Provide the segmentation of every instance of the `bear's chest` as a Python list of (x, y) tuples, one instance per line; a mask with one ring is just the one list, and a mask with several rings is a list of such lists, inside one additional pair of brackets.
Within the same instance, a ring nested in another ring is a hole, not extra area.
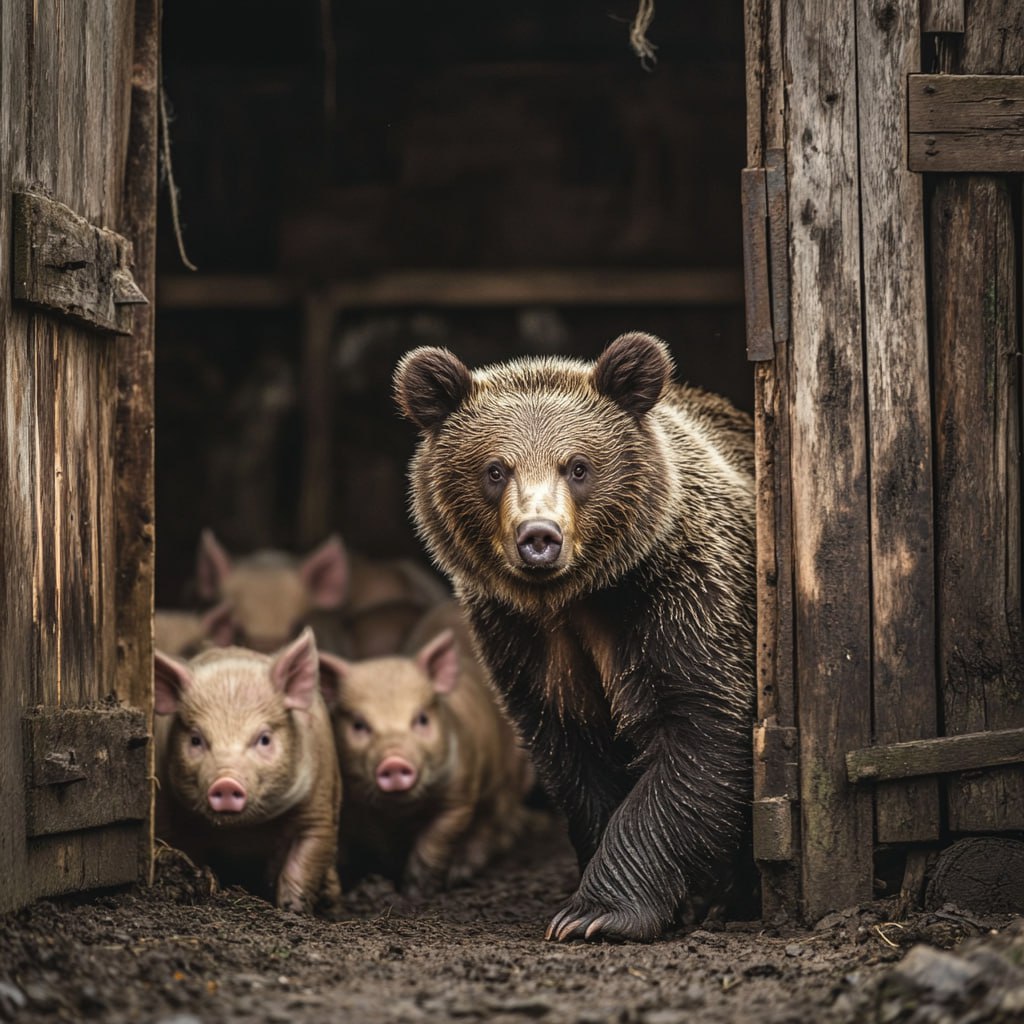
[(615, 705), (621, 674), (620, 644), (614, 625), (602, 611), (582, 606), (567, 613), (546, 635), (544, 690), (548, 702), (562, 713), (592, 721), (597, 715), (605, 719)]

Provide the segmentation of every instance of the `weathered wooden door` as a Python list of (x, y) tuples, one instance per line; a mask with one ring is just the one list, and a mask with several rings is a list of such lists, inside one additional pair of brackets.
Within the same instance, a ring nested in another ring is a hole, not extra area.
[(138, 300), (131, 277), (146, 295), (153, 296), (153, 267), (158, 9), (156, 0), (5, 0), (0, 13), (0, 446), (0, 912), (43, 896), (135, 880), (149, 864), (152, 565), (152, 311)]
[(881, 844), (908, 851), (908, 878), (924, 866), (920, 854), (962, 834), (1024, 828), (1024, 771), (992, 767), (1024, 760), (1024, 643), (1021, 608), (1020, 175), (1024, 170), (1024, 6), (1011, 0), (747, 0), (748, 168), (744, 173), (749, 349), (755, 368), (758, 459), (759, 723), (756, 733), (755, 846), (763, 874), (765, 913), (796, 909), (808, 919), (873, 896), (874, 852)]

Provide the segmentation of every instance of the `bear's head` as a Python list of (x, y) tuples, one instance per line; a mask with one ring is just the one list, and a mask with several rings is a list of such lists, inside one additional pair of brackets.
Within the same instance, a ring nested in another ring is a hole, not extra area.
[(395, 396), (400, 409), (421, 431), (421, 441), (411, 464), (412, 508), (418, 531), (438, 565), (452, 577), (460, 593), (495, 598), (523, 610), (558, 607), (579, 594), (605, 586), (639, 563), (654, 548), (670, 514), (668, 444), (655, 412), (674, 370), (666, 344), (652, 336), (634, 331), (614, 340), (594, 363), (546, 357), (524, 358), (472, 372), (448, 350), (431, 347), (418, 348), (404, 355), (395, 373)]

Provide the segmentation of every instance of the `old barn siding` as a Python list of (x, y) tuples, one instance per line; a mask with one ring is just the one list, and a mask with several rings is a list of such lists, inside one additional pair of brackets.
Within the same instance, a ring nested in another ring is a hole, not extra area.
[[(0, 833), (0, 911), (38, 896), (134, 879), (149, 849), (147, 830), (135, 810), (126, 822), (114, 815), (93, 828), (29, 839), (25, 811), (27, 785), (56, 785), (70, 804), (83, 780), (47, 783), (32, 775), (22, 717), (32, 707), (47, 713), (120, 698), (147, 712), (150, 670), (136, 666), (129, 681), (119, 667), (117, 586), (120, 575), (136, 576), (151, 554), (123, 561), (116, 536), (117, 475), (115, 469), (118, 380), (138, 377), (120, 363), (116, 336), (74, 324), (60, 316), (13, 301), (11, 273), (0, 276), (0, 387), (4, 416), (0, 455), (0, 536), (5, 557), (0, 614), (0, 819), (5, 823)], [(13, 250), (12, 193), (26, 189), (58, 201), (94, 225), (121, 231), (134, 51), (134, 0), (106, 0), (86, 5), (66, 0), (25, 0), (1, 5), (0, 22), (0, 247), (5, 267)], [(144, 766), (134, 772), (131, 785), (149, 790)], [(118, 759), (122, 752), (113, 748), (97, 756)], [(54, 750), (52, 756), (68, 757), (71, 752)], [(139, 334), (137, 344), (152, 345)]]

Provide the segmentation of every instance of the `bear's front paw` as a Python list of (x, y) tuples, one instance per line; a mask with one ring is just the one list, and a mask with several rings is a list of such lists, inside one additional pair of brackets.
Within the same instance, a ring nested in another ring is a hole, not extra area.
[(648, 908), (637, 905), (622, 905), (611, 907), (586, 898), (577, 893), (567, 905), (553, 918), (546, 931), (545, 939), (557, 941), (582, 940), (591, 941), (601, 939), (610, 940), (651, 941), (661, 934), (663, 927), (661, 916)]

